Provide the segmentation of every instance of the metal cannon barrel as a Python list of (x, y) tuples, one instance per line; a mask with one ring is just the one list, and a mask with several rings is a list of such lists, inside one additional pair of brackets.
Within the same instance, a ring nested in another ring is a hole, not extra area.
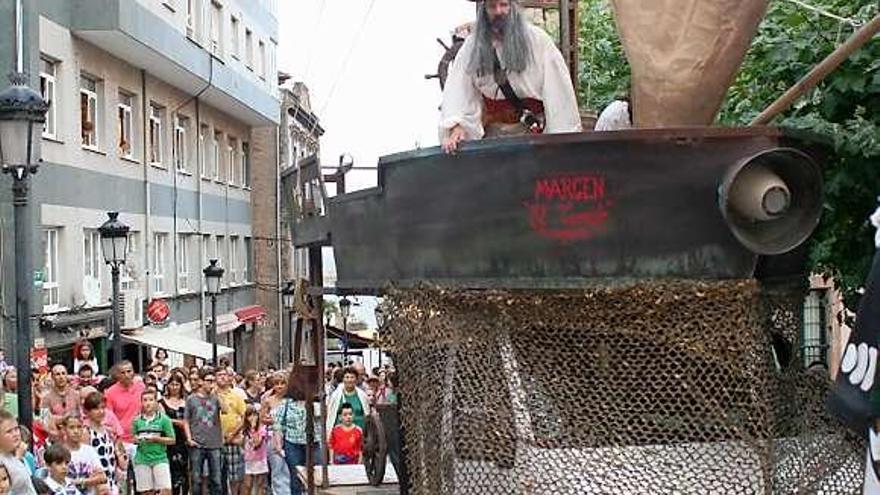
[[(328, 230), (335, 251), (339, 289), (351, 290), (415, 286), (422, 283), (471, 288), (572, 288), (623, 280), (667, 278), (724, 279), (754, 277), (762, 258), (784, 255), (802, 243), (817, 225), (821, 206), (821, 146), (808, 139), (771, 128), (745, 129), (693, 128), (527, 137), (470, 143), (458, 155), (448, 156), (433, 148), (384, 157), (379, 164), (379, 187), (340, 196), (330, 201)], [(748, 212), (770, 208), (765, 216)]]

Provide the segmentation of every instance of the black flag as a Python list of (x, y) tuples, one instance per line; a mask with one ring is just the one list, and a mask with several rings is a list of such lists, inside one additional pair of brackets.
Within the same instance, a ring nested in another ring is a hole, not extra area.
[[(865, 490), (868, 486), (877, 487), (880, 480), (880, 435), (874, 427), (874, 421), (880, 417), (880, 379), (878, 379), (878, 348), (880, 348), (880, 231), (878, 231), (876, 242), (878, 249), (875, 253), (871, 269), (865, 284), (865, 290), (860, 300), (854, 328), (846, 345), (835, 382), (828, 403), (829, 410), (859, 435), (865, 438), (868, 444), (867, 462), (874, 469), (866, 469)], [(880, 227), (880, 209), (870, 218), (875, 226)], [(865, 493), (874, 493), (872, 489)]]
[(861, 435), (865, 435), (865, 428), (870, 425), (874, 418), (880, 417), (880, 411), (872, 398), (878, 391), (877, 369), (878, 351), (880, 344), (880, 250), (875, 255), (870, 273), (857, 311), (854, 329), (845, 348), (844, 353), (829, 402), (830, 410)]

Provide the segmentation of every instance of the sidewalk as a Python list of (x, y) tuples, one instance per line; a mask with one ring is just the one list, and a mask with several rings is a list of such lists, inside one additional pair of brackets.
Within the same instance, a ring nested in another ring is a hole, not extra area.
[[(397, 476), (392, 465), (389, 461), (386, 465), (385, 477), (381, 486), (375, 487), (369, 485), (365, 470), (363, 465), (332, 465), (328, 467), (330, 486), (326, 489), (320, 488), (322, 470), (320, 466), (315, 467), (315, 481), (318, 486), (317, 493), (324, 495), (397, 495), (399, 491), (397, 484)], [(298, 472), (301, 481), (305, 485), (306, 475), (306, 468), (299, 465)]]

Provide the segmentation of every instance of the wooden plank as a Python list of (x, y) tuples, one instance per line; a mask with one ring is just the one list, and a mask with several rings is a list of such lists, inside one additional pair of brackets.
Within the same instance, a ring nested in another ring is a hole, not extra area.
[(757, 116), (750, 124), (752, 126), (769, 124), (776, 116), (786, 110), (804, 94), (812, 89), (826, 78), (829, 74), (835, 70), (855, 52), (871, 40), (880, 30), (880, 14), (867, 24), (854, 33), (851, 37), (817, 65), (805, 76)]
[[(323, 473), (317, 472), (315, 482), (325, 487), (340, 487), (344, 486), (355, 487), (370, 487), (364, 465), (328, 465), (327, 470), (329, 484), (323, 485)], [(385, 476), (381, 486), (386, 488), (397, 484), (398, 480), (397, 475), (391, 462), (387, 460)], [(305, 466), (297, 466), (297, 473), (302, 482), (306, 480), (307, 470)]]
[(524, 0), (521, 5), (526, 8), (552, 9), (559, 9), (559, 2), (556, 0)]
[(560, 49), (567, 63), (574, 87), (577, 87), (577, 80), (576, 75), (573, 71), (574, 67), (572, 63), (572, 49), (576, 44), (576, 40), (573, 44), (572, 32), (570, 4), (570, 0), (559, 0), (560, 34)]

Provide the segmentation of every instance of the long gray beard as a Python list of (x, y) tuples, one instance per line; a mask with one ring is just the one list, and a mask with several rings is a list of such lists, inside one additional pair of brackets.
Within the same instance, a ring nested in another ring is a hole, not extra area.
[[(512, 5), (511, 12), (503, 26), (503, 36), (500, 57), (501, 67), (510, 72), (523, 72), (533, 58), (527, 34), (528, 27), (525, 20), (522, 16), (518, 6)], [(484, 8), (480, 10), (474, 34), (475, 38), (475, 48), (474, 53), (467, 68), (469, 74), (481, 77), (494, 73), (495, 50), (492, 42), (493, 32), (489, 17)]]

